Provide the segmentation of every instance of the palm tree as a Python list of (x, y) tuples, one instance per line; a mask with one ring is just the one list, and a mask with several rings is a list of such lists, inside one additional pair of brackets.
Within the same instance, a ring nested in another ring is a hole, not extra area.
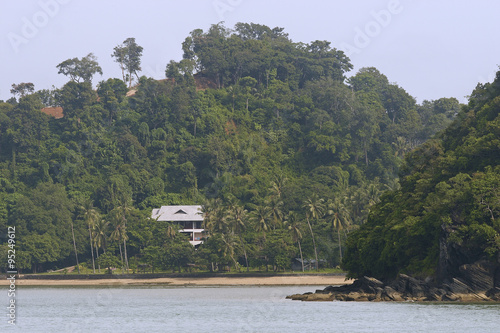
[(264, 239), (265, 239), (265, 235), (269, 228), (268, 225), (269, 218), (270, 216), (270, 212), (269, 207), (262, 205), (258, 206), (257, 206), (255, 210), (250, 213), (250, 217), (251, 221), (255, 224), (255, 228), (257, 232), (262, 232), (263, 238)]
[(241, 234), (244, 230), (246, 225), (247, 214), (247, 210), (242, 207), (238, 205), (232, 205), (229, 210), (229, 214), (228, 218), (230, 222), (230, 226), (233, 234), (238, 235), (244, 254), (246, 267), (249, 272), (248, 258), (246, 248)]
[(235, 269), (238, 269), (238, 263), (235, 259), (234, 257), (235, 253), (235, 249), (237, 248), (238, 244), (233, 234), (229, 233), (225, 234), (224, 233), (220, 235), (222, 236), (221, 237), (224, 245), (222, 250), (223, 254), (225, 257), (229, 256), (232, 260), (235, 266)]
[(376, 179), (376, 181), (371, 183), (367, 186), (365, 190), (368, 202), (368, 206), (372, 206), (377, 203), (380, 202), (380, 192), (378, 179)]
[(124, 225), (121, 220), (117, 219), (113, 220), (115, 221), (114, 228), (110, 236), (112, 240), (118, 241), (119, 249), (121, 258), (122, 266), (122, 272), (124, 272), (125, 268), (124, 259), (122, 250), (121, 241), (123, 241), (125, 245), (126, 244), (125, 242), (127, 238), (126, 229), (125, 223)]
[(332, 230), (336, 230), (338, 238), (339, 246), (339, 251), (340, 263), (342, 260), (342, 247), (341, 243), (340, 230), (343, 230), (347, 228), (350, 222), (350, 218), (349, 213), (342, 201), (338, 197), (334, 200), (328, 202), (328, 211), (327, 213), (330, 218), (332, 225)]
[[(102, 248), (103, 249), (103, 253), (105, 253), (106, 247), (106, 242), (108, 234), (109, 222), (103, 219), (98, 219), (94, 226), (93, 235), (94, 245), (96, 252), (96, 259), (98, 260), (99, 256), (99, 254), (98, 249)], [(100, 267), (99, 260), (98, 262), (98, 270), (100, 274)]]
[(313, 241), (313, 245), (315, 253), (316, 265), (316, 270), (319, 271), (319, 264), (315, 239), (310, 220), (311, 218), (319, 220), (319, 217), (323, 215), (324, 203), (324, 199), (318, 197), (315, 195), (311, 198), (307, 199), (304, 203), (304, 207), (306, 210), (306, 217)]
[(269, 189), (272, 194), (271, 195), (270, 199), (266, 201), (266, 202), (269, 207), (271, 213), (273, 225), (273, 229), (276, 229), (277, 226), (281, 226), (283, 223), (284, 215), (282, 209), (284, 204), (283, 199), (283, 191), (287, 182), (287, 178), (282, 175), (276, 176), (274, 181), (271, 182), (271, 186)]
[(266, 203), (269, 209), (273, 228), (275, 231), (276, 227), (280, 227), (283, 223), (283, 215), (282, 211), (283, 201), (280, 200), (279, 197), (271, 197), (270, 199), (266, 201)]
[(71, 219), (71, 229), (73, 242), (75, 254), (76, 261), (76, 265), (78, 272), (78, 274), (80, 274), (80, 270), (79, 266), (78, 255), (77, 251), (75, 238), (74, 229), (73, 221)]
[(166, 237), (169, 239), (174, 239), (179, 233), (178, 229), (176, 227), (169, 223), (166, 229)]
[(299, 250), (300, 254), (302, 269), (303, 273), (304, 271), (304, 263), (303, 256), (301, 248), (301, 244), (300, 240), (302, 239), (301, 225), (297, 219), (296, 214), (293, 212), (289, 212), (288, 219), (288, 228), (291, 232), (293, 241), (298, 243)]
[(89, 237), (91, 249), (93, 272), (95, 275), (95, 264), (93, 244), (92, 230), (97, 222), (100, 218), (100, 216), (96, 209), (93, 206), (93, 202), (88, 198), (80, 208), (82, 211), (82, 216), (88, 227), (89, 233)]
[(128, 273), (129, 268), (127, 252), (126, 240), (128, 240), (126, 233), (127, 216), (133, 208), (131, 204), (132, 200), (129, 198), (124, 198), (120, 201), (120, 205), (114, 208), (113, 211), (118, 224), (122, 225), (121, 229), (124, 234), (121, 238), (123, 240), (124, 250), (125, 267)]
[(214, 199), (210, 199), (206, 200), (202, 206), (201, 211), (203, 215), (203, 224), (204, 228), (207, 232), (214, 231), (214, 230), (218, 224), (217, 219), (220, 215), (222, 204), (221, 200), (218, 198)]

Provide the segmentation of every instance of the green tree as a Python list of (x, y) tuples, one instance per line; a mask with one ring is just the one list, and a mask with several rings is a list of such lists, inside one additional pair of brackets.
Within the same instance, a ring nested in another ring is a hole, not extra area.
[(96, 58), (93, 53), (89, 53), (88, 55), (80, 59), (76, 58), (68, 59), (64, 61), (56, 66), (59, 69), (58, 74), (62, 74), (66, 76), (69, 76), (71, 80), (77, 83), (81, 81), (91, 83), (93, 76), (97, 73), (103, 75), (102, 69), (99, 65)]
[(19, 95), (19, 99), (25, 96), (34, 92), (34, 84), (29, 82), (30, 83), (23, 83), (25, 82), (17, 84), (12, 84), (12, 88), (10, 91), (14, 96)]
[(301, 224), (298, 218), (294, 212), (289, 212), (288, 217), (288, 228), (291, 234), (292, 238), (292, 240), (298, 244), (300, 256), (301, 260), (302, 272), (304, 272), (304, 261), (302, 252), (301, 241), (302, 237)]
[(324, 204), (324, 199), (313, 196), (305, 201), (303, 206), (306, 211), (306, 220), (308, 224), (312, 239), (314, 248), (316, 263), (316, 270), (319, 270), (319, 264), (316, 243), (310, 219), (314, 219), (319, 220), (319, 218), (323, 216)]
[(107, 270), (108, 274), (112, 274), (112, 269), (115, 268), (120, 265), (120, 260), (109, 252), (107, 252), (98, 257), (98, 262), (99, 266), (102, 266), (107, 268)]
[(339, 248), (339, 254), (340, 262), (342, 262), (342, 245), (340, 233), (341, 230), (345, 230), (350, 225), (350, 219), (349, 212), (340, 199), (337, 197), (332, 201), (327, 202), (327, 214), (330, 218), (332, 226), (332, 230), (336, 230), (337, 232)]
[(97, 222), (101, 219), (100, 215), (93, 205), (93, 202), (88, 198), (79, 208), (81, 211), (81, 216), (85, 222), (88, 227), (92, 261), (93, 272), (95, 275), (95, 266), (94, 249), (93, 231), (95, 228)]
[(141, 70), (141, 60), (143, 48), (136, 43), (135, 38), (127, 38), (122, 44), (115, 47), (112, 55), (111, 56), (115, 58), (115, 61), (119, 64), (122, 71), (123, 81), (125, 82), (129, 81), (129, 89), (132, 85), (133, 76), (135, 75), (139, 82), (139, 78), (138, 74)]

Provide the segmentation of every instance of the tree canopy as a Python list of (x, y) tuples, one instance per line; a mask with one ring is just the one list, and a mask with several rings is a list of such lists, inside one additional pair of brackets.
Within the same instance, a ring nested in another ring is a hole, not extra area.
[[(70, 59), (58, 65), (59, 71), (71, 79), (62, 88), (19, 96), (17, 103), (0, 103), (0, 226), (14, 225), (19, 227), (19, 251), (25, 257), (25, 270), (38, 271), (75, 263), (75, 248), (81, 262), (90, 261), (95, 251), (94, 264), (113, 265), (178, 269), (192, 263), (215, 270), (255, 267), (288, 269), (292, 258), (300, 256), (336, 267), (343, 256), (350, 261), (344, 247), (347, 234), (365, 224), (370, 211), (373, 220), (381, 208), (377, 203), (385, 189), (398, 189), (398, 173), (402, 172), (403, 188), (409, 187), (411, 170), (421, 168), (422, 158), (411, 150), (418, 147), (432, 157), (459, 139), (457, 135), (440, 145), (428, 140), (458, 118), (465, 118), (457, 99), (447, 98), (417, 104), (411, 95), (374, 68), (364, 68), (347, 80), (345, 74), (353, 68), (349, 59), (327, 41), (293, 42), (283, 29), (239, 22), (232, 30), (219, 23), (204, 31), (199, 29), (192, 31), (182, 44), (183, 60), (167, 62), (164, 81), (139, 76), (142, 50), (131, 37), (115, 48), (113, 56), (123, 70), (123, 79), (112, 78), (99, 82), (95, 91), (90, 81), (95, 73), (102, 73), (93, 56)], [(175, 204), (202, 204), (205, 211), (207, 232), (204, 244), (193, 252), (185, 236), (172, 231), (174, 226), (149, 219), (152, 208)], [(466, 163), (480, 163), (487, 139), (466, 142), (477, 152), (466, 161), (457, 157), (455, 169)], [(477, 88), (469, 105), (469, 110), (484, 106), (493, 87)], [(48, 103), (64, 108), (64, 117), (57, 120), (39, 111)], [(92, 207), (98, 216), (89, 223), (80, 207)], [(471, 188), (471, 194), (489, 202), (491, 195)], [(491, 175), (486, 169), (483, 165), (484, 176), (468, 175), (486, 181)], [(137, 80), (135, 88), (129, 91), (133, 75)], [(454, 122), (457, 134), (466, 131)], [(440, 137), (453, 137), (449, 129)]]
[(62, 74), (66, 76), (69, 76), (72, 81), (77, 82), (92, 82), (92, 78), (96, 73), (103, 74), (102, 69), (99, 65), (96, 58), (93, 53), (89, 53), (88, 55), (80, 59), (76, 58), (68, 59), (55, 66), (59, 69), (58, 74)]
[[(423, 276), (432, 276), (443, 279), (455, 276), (461, 265), (473, 263), (480, 260), (497, 261), (500, 250), (500, 187), (500, 140), (500, 72), (498, 72), (495, 81), (484, 85), (479, 84), (473, 92), (468, 104), (458, 114), (455, 120), (446, 130), (408, 154), (400, 171), (401, 189), (383, 195), (380, 203), (372, 207), (367, 223), (349, 236), (344, 264), (352, 278), (366, 275), (390, 279), (400, 272)], [(453, 100), (441, 99), (434, 102), (432, 116), (426, 116), (429, 106), (426, 102), (420, 107), (424, 122), (432, 126), (454, 115), (457, 111)]]

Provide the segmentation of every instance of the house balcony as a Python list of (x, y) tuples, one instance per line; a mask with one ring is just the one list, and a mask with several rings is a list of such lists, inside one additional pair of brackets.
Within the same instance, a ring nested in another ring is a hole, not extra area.
[(189, 240), (192, 245), (195, 246), (200, 244), (203, 243), (202, 239), (204, 236), (203, 231), (205, 230), (203, 229), (183, 229), (179, 231), (181, 232), (189, 235)]

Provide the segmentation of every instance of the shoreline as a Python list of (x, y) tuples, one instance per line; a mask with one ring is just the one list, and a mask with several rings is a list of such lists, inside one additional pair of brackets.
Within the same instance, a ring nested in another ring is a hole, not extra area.
[[(142, 279), (138, 278), (130, 279), (122, 278), (100, 279), (30, 279), (17, 278), (15, 282), (16, 286), (85, 286), (315, 286), (342, 285), (351, 284), (352, 280), (345, 281), (345, 276), (339, 275), (310, 275), (299, 276), (280, 276), (246, 277), (230, 276), (232, 277), (167, 277)], [(0, 286), (8, 286), (10, 282), (5, 278), (0, 280)]]

